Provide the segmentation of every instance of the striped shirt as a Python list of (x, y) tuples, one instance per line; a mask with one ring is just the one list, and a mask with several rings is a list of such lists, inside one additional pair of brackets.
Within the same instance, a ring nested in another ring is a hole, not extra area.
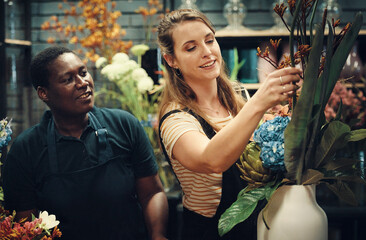
[[(182, 202), (184, 207), (199, 214), (207, 217), (211, 217), (215, 215), (218, 206), (220, 202), (222, 190), (222, 173), (213, 173), (209, 174), (193, 172), (187, 169), (177, 160), (172, 157), (172, 150), (177, 140), (185, 133), (189, 131), (197, 131), (205, 135), (205, 134), (198, 120), (190, 114), (185, 112), (178, 112), (167, 117), (162, 124), (161, 129), (161, 134), (165, 148), (171, 161), (172, 167), (181, 185), (183, 192)], [(225, 126), (232, 118), (231, 114), (230, 116), (223, 118), (210, 118), (211, 121), (221, 128)], [(176, 104), (171, 104), (166, 112), (176, 109), (182, 109), (182, 107)]]

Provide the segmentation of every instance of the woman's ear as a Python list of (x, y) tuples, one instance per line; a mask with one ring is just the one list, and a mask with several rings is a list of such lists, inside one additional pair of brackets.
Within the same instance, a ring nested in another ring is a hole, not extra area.
[(38, 96), (43, 102), (47, 102), (48, 100), (47, 88), (46, 90), (44, 87), (38, 86), (37, 88), (37, 92)]
[(167, 54), (163, 54), (163, 56), (165, 60), (168, 64), (169, 66), (173, 68), (177, 68), (177, 66), (175, 64), (174, 57), (171, 55)]

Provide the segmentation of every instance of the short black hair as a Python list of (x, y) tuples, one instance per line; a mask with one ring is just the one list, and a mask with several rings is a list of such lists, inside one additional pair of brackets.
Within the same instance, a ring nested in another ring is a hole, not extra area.
[(50, 74), (49, 69), (49, 65), (56, 59), (61, 55), (65, 53), (75, 53), (71, 50), (65, 47), (61, 46), (53, 46), (45, 49), (38, 53), (31, 61), (29, 71), (30, 69), (30, 75), (33, 87), (37, 90), (38, 85), (39, 86), (44, 87), (48, 87), (49, 83), (49, 78)]

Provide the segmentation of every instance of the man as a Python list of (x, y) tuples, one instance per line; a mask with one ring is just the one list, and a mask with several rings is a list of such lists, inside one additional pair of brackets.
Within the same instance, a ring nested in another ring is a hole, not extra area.
[(98, 108), (94, 106), (94, 82), (85, 65), (75, 53), (64, 47), (56, 46), (45, 49), (35, 56), (30, 65), (32, 83), (38, 94), (39, 98), (47, 104), (50, 110), (46, 111), (40, 123), (23, 132), (14, 142), (8, 154), (4, 167), (4, 181), (5, 209), (16, 210), (18, 219), (31, 217), (31, 213), (38, 216), (38, 211), (46, 210), (51, 214), (55, 214), (60, 223), (59, 227), (63, 235), (61, 239), (150, 239), (164, 239), (168, 211), (167, 200), (157, 173), (157, 167), (151, 145), (142, 127), (137, 119), (125, 111), (114, 109)]

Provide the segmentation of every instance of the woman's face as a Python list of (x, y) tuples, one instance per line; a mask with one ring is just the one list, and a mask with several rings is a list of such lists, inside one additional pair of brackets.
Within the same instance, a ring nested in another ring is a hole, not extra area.
[(85, 65), (74, 53), (64, 53), (52, 62), (49, 67), (50, 74), (48, 87), (44, 88), (47, 96), (46, 102), (52, 110), (64, 115), (77, 115), (86, 113), (92, 109), (94, 102), (93, 90), (94, 88), (94, 82)]
[(220, 48), (215, 38), (214, 34), (208, 26), (201, 21), (198, 20), (194, 21), (186, 21), (179, 24), (173, 31), (172, 36), (174, 43), (174, 51), (175, 55), (172, 59), (171, 66), (179, 69), (184, 77), (184, 80), (188, 83), (197, 83), (197, 81), (209, 81), (217, 78), (220, 73), (222, 57), (221, 56)]

